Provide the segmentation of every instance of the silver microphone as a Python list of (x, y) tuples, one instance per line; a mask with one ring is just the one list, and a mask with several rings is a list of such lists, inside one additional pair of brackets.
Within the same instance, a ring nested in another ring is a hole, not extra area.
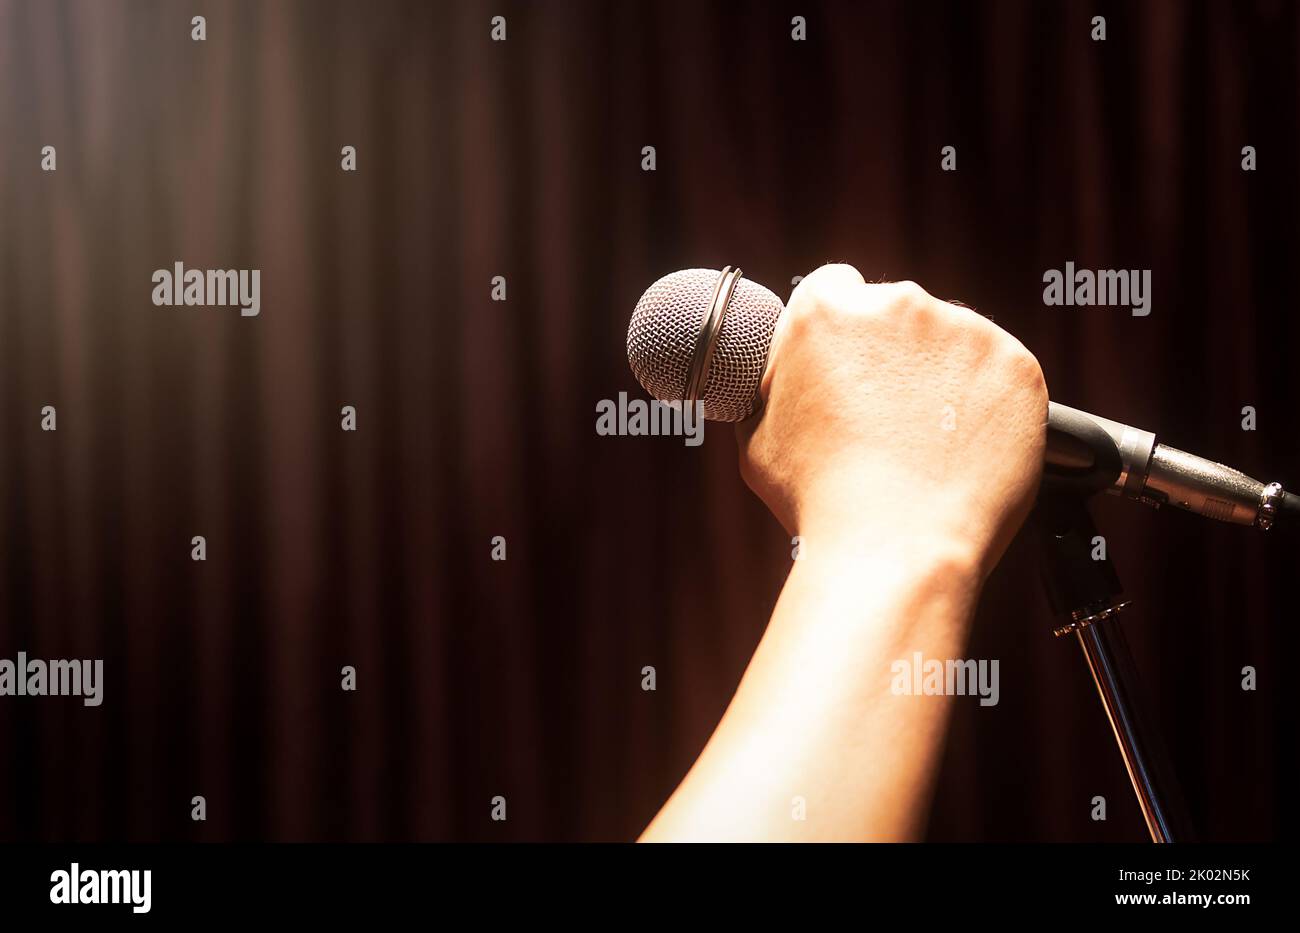
[[(762, 285), (743, 278), (740, 269), (727, 266), (723, 270), (687, 269), (664, 276), (646, 290), (634, 309), (627, 334), (628, 361), (638, 381), (653, 397), (665, 402), (702, 402), (706, 419), (727, 422), (742, 421), (754, 413), (776, 322), (785, 307), (780, 298)], [(1154, 506), (1169, 505), (1220, 521), (1269, 529), (1281, 511), (1300, 514), (1300, 496), (1286, 494), (1279, 483), (1265, 484), (1227, 466), (1157, 443), (1155, 434), (1052, 402), (1049, 406), (1045, 475), (1048, 481), (1094, 491), (1105, 491)]]

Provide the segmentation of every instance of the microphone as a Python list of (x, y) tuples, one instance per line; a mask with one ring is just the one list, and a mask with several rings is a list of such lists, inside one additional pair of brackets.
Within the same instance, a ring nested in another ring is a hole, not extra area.
[[(686, 269), (662, 277), (644, 292), (632, 313), (627, 336), (628, 361), (641, 387), (662, 402), (702, 403), (705, 418), (725, 422), (740, 422), (754, 413), (776, 323), (785, 306), (777, 295), (729, 266), (722, 270)], [(1154, 506), (1170, 505), (1219, 521), (1270, 529), (1283, 511), (1300, 526), (1300, 496), (1286, 493), (1279, 483), (1263, 483), (1229, 467), (1156, 442), (1156, 434), (1049, 401), (1044, 482), (1088, 492), (1105, 491)]]

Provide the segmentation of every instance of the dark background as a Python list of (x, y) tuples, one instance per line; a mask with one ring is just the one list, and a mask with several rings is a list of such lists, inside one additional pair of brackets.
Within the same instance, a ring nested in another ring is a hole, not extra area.
[[(0, 2), (0, 657), (105, 658), (104, 705), (67, 698), (0, 698), (0, 839), (621, 840), (635, 838), (690, 765), (722, 712), (760, 635), (789, 565), (790, 541), (738, 478), (731, 432), (715, 425), (695, 450), (675, 439), (596, 436), (595, 402), (637, 388), (623, 355), (628, 313), (649, 282), (678, 267), (735, 265), (777, 291), (826, 260), (852, 261), (870, 278), (909, 278), (991, 315), (1039, 356), (1054, 399), (1159, 431), (1163, 441), (1298, 486), (1295, 349), (1300, 9), (1293, 3), (463, 3)], [(1296, 834), (1296, 611), (1286, 605), (1300, 536), (1270, 535), (1107, 499), (1095, 511), (1137, 609), (1125, 623), (1194, 818), (1206, 840), (1267, 840)], [(1001, 660), (1001, 704), (957, 703), (929, 832), (934, 840), (1142, 840), (1146, 833), (1078, 648), (1053, 638), (1031, 547), (1019, 540), (988, 584), (968, 656)], [(1042, 274), (1070, 260), (1085, 268), (1152, 269), (1152, 312), (1043, 306)], [(262, 269), (262, 312), (152, 306), (152, 270), (187, 267)], [(488, 41), (491, 15), (508, 16), (508, 42)], [(359, 172), (339, 171), (341, 146), (357, 146)], [(356, 405), (360, 430), (342, 433), (339, 408)], [(40, 172), (41, 146), (57, 146), (58, 172)], [(359, 691), (340, 691), (341, 666), (358, 667)], [(941, 146), (957, 147), (958, 172), (939, 171)], [(807, 17), (808, 41), (790, 41), (790, 16)], [(45, 404), (58, 406), (58, 432), (39, 430)], [(208, 799), (207, 823), (189, 821), (193, 795)], [(492, 276), (508, 277), (508, 301), (490, 301)], [(1259, 171), (1241, 171), (1241, 146), (1257, 147)], [(1258, 668), (1259, 690), (1240, 690), (1242, 665)], [(489, 560), (492, 536), (507, 537), (508, 561)], [(189, 560), (195, 534), (208, 538), (207, 563)], [(508, 822), (488, 818), (496, 794), (508, 797)], [(207, 42), (189, 39), (194, 14), (207, 16)], [(658, 691), (640, 690), (642, 666), (658, 668)], [(1090, 820), (1092, 796), (1107, 797), (1109, 820)], [(1106, 15), (1108, 40), (1090, 41), (1091, 18)], [(657, 147), (658, 171), (640, 170), (643, 145)], [(1258, 409), (1258, 431), (1241, 430), (1241, 406)]]

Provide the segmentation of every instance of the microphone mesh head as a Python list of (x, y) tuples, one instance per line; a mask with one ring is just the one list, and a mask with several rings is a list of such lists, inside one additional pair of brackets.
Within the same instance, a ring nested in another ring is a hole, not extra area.
[[(643, 388), (661, 402), (682, 400), (697, 341), (720, 273), (710, 269), (690, 269), (671, 273), (652, 284), (639, 299), (629, 324), (627, 346), (629, 364)], [(780, 299), (765, 287), (742, 277), (736, 284), (716, 343), (702, 398), (706, 419), (728, 422), (742, 421), (753, 411), (776, 321), (784, 307)]]

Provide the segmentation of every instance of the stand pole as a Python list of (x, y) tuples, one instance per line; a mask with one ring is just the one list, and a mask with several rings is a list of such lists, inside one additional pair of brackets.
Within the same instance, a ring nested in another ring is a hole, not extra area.
[(1073, 492), (1055, 492), (1045, 488), (1035, 510), (1035, 520), (1044, 548), (1044, 581), (1052, 608), (1064, 622), (1054, 632), (1059, 636), (1074, 634), (1081, 647), (1118, 744), (1153, 842), (1189, 841), (1193, 836), (1162, 743), (1143, 713), (1137, 672), (1117, 617), (1128, 604), (1110, 560), (1092, 560), (1094, 529), (1085, 498)]

